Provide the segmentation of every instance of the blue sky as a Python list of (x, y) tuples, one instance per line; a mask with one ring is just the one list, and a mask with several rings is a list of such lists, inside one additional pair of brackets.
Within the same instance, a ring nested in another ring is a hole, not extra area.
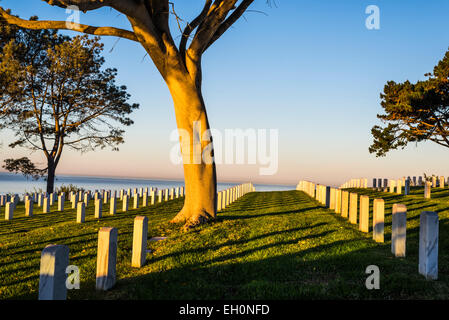
[[(329, 1), (276, 0), (276, 6), (267, 6), (264, 0), (256, 0), (250, 9), (266, 13), (249, 12), (205, 53), (203, 67), (204, 75), (203, 90), (211, 126), (221, 130), (233, 128), (279, 129), (279, 169), (277, 175), (260, 177), (257, 165), (218, 165), (219, 181), (251, 181), (265, 183), (294, 183), (303, 178), (330, 184), (338, 184), (352, 177), (375, 177), (396, 178), (425, 172), (449, 176), (448, 160), (449, 150), (431, 143), (409, 146), (405, 150), (393, 151), (386, 158), (378, 159), (367, 151), (372, 140), (370, 130), (377, 122), (376, 115), (381, 112), (379, 95), (387, 81), (420, 80), (443, 57), (449, 46), (449, 0), (417, 0), (362, 1), (354, 0)], [(175, 127), (175, 117), (171, 98), (164, 82), (141, 47), (130, 41), (104, 37), (106, 65), (119, 68), (118, 83), (127, 85), (132, 96), (131, 101), (140, 103), (141, 108), (132, 116), (136, 124), (126, 130), (126, 144), (122, 145), (119, 152), (101, 151), (83, 154), (68, 152), (64, 155), (58, 171), (62, 174), (88, 174), (156, 178), (182, 178), (182, 167), (170, 164), (169, 155), (173, 143), (169, 141), (169, 134)], [(24, 18), (36, 14), (42, 19), (64, 20), (67, 16), (64, 9), (51, 7), (40, 0), (2, 0), (0, 4)], [(129, 28), (125, 18), (108, 9), (81, 15), (81, 23), (97, 25), (111, 25)], [(177, 13), (188, 20), (198, 11), (203, 0), (175, 0)], [(376, 4), (380, 9), (380, 30), (368, 30), (365, 26), (365, 7)], [(12, 155), (5, 145), (0, 154), (0, 161)], [(11, 134), (3, 132), (0, 137), (7, 144)], [(27, 155), (27, 150), (14, 150), (13, 154), (19, 156)], [(175, 39), (180, 33), (173, 24), (173, 32)], [(42, 162), (42, 156), (35, 154), (32, 158)]]

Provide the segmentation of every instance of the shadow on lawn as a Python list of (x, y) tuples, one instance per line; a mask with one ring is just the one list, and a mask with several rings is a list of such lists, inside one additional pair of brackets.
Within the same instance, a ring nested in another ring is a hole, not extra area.
[[(232, 220), (239, 220), (252, 219), (269, 216), (276, 216), (294, 214), (307, 212), (308, 211), (320, 209), (321, 207), (317, 206), (315, 207), (307, 208), (296, 210), (289, 211), (273, 212), (265, 213), (261, 214), (243, 215), (236, 215), (232, 214), (228, 215), (222, 215), (218, 216), (217, 221)], [(239, 211), (235, 211), (233, 212), (237, 212)]]
[[(408, 218), (411, 226), (407, 231), (407, 258), (397, 259), (391, 256), (391, 228), (386, 228), (385, 243), (374, 243), (371, 239), (371, 234), (363, 234), (357, 230), (357, 225), (351, 225), (347, 220), (320, 206), (299, 191), (273, 193), (267, 201), (258, 202), (258, 194), (249, 194), (223, 211), (215, 222), (204, 226), (202, 230), (230, 221), (240, 220), (253, 229), (254, 234), (241, 239), (225, 241), (219, 244), (209, 243), (197, 248), (179, 249), (161, 256), (148, 255), (147, 267), (158, 264), (159, 270), (136, 276), (130, 276), (120, 279), (114, 289), (104, 293), (95, 291), (95, 279), (84, 280), (81, 284), (81, 289), (69, 292), (70, 299), (143, 299), (166, 300), (215, 299), (366, 299), (449, 298), (449, 279), (447, 275), (449, 270), (449, 237), (440, 236), (440, 281), (427, 281), (417, 272), (419, 229), (416, 225), (420, 210), (432, 207), (443, 215), (440, 221), (440, 235), (449, 235), (447, 206), (438, 207), (426, 201), (415, 202), (400, 196), (386, 196), (386, 224), (391, 223), (391, 207), (393, 203), (408, 203), (412, 209)], [(257, 220), (270, 219), (270, 223), (309, 217), (312, 213), (317, 220), (308, 225), (298, 225), (275, 231), (265, 228), (263, 223), (256, 224)], [(381, 273), (381, 290), (366, 290), (366, 267), (373, 264), (379, 266)], [(35, 299), (37, 293), (14, 296), (17, 299)], [(341, 229), (349, 235), (348, 239), (338, 239), (338, 233)], [(305, 248), (300, 247), (303, 241), (316, 245)], [(246, 214), (242, 214), (243, 208), (252, 208)], [(284, 209), (273, 209), (273, 203)], [(77, 258), (95, 259), (95, 256)], [(165, 245), (171, 246), (169, 238)], [(229, 247), (231, 252), (222, 250)]]
[[(340, 248), (358, 244), (358, 239), (330, 243), (292, 253), (281, 254), (277, 256), (236, 263), (225, 263), (230, 259), (252, 254), (258, 250), (265, 250), (268, 246), (262, 246), (236, 254), (216, 258), (205, 264), (193, 263), (161, 272), (147, 274), (120, 280), (110, 293), (97, 293), (91, 298), (106, 299), (111, 296), (121, 299), (187, 300), (208, 299), (219, 300), (242, 299), (393, 299), (449, 297), (448, 278), (444, 276), (437, 282), (427, 281), (418, 274), (416, 264), (406, 259), (393, 259), (387, 244), (336, 255)], [(366, 267), (373, 264), (379, 266), (381, 273), (381, 290), (367, 290), (365, 286), (366, 274)], [(272, 244), (272, 247), (281, 246), (299, 239)], [(321, 233), (311, 237), (326, 236)], [(320, 256), (314, 260), (308, 257)], [(330, 254), (323, 255), (326, 251)], [(151, 259), (148, 263), (154, 263)]]
[[(128, 291), (131, 287), (135, 299), (294, 299), (298, 298), (313, 299), (405, 299), (409, 298), (422, 299), (449, 299), (449, 255), (445, 249), (449, 247), (449, 237), (443, 236), (449, 234), (448, 206), (436, 207), (426, 201), (414, 202), (401, 196), (386, 196), (387, 211), (391, 209), (393, 203), (407, 203), (411, 210), (408, 215), (408, 225), (414, 225), (407, 229), (407, 257), (398, 259), (391, 255), (391, 228), (386, 229), (386, 242), (381, 244), (372, 242), (370, 234), (362, 234), (350, 240), (338, 240), (295, 252), (242, 263), (225, 263), (239, 258), (250, 257), (255, 253), (266, 250), (295, 244), (306, 239), (321, 239), (331, 235), (334, 231), (321, 232), (302, 238), (294, 238), (294, 231), (298, 231), (302, 228), (287, 229), (284, 234), (291, 234), (293, 238), (275, 243), (262, 245), (246, 250), (217, 257), (204, 264), (191, 264), (159, 273), (151, 273), (133, 278), (123, 279), (117, 286), (116, 291)], [(418, 273), (419, 215), (422, 209), (431, 209), (440, 213), (440, 245), (439, 268), (440, 276), (438, 281), (428, 281)], [(299, 210), (243, 215), (237, 213), (221, 216), (222, 220), (234, 219), (251, 219), (257, 217), (291, 215), (312, 211), (320, 208), (313, 206)], [(365, 286), (366, 275), (365, 268), (372, 264), (379, 265), (381, 272), (381, 290), (367, 290)], [(348, 221), (329, 211), (329, 214), (340, 220), (346, 230), (357, 229), (357, 225), (350, 225)], [(169, 258), (164, 256), (150, 259), (148, 263)], [(321, 223), (310, 227), (318, 230), (327, 224)], [(205, 250), (219, 250), (221, 246), (212, 246)], [(267, 232), (257, 238), (269, 237), (271, 233)], [(223, 245), (239, 245), (241, 241), (235, 243), (229, 242)], [(315, 201), (309, 199), (309, 206)], [(246, 241), (255, 241), (255, 237)]]
[[(159, 257), (153, 257), (150, 261), (155, 262), (169, 258), (175, 258), (181, 255), (189, 254), (193, 254), (204, 253), (211, 250), (218, 250), (224, 247), (247, 244), (251, 242), (278, 235), (283, 235), (309, 229), (311, 229), (326, 225), (325, 223), (319, 223), (314, 225), (306, 227), (296, 228), (286, 230), (267, 233), (254, 237), (248, 239), (240, 240), (234, 240), (225, 242), (219, 245), (211, 246), (206, 246), (201, 248), (184, 250)], [(314, 238), (316, 236), (312, 236), (302, 239), (295, 239), (296, 242), (301, 240), (310, 239)], [(329, 233), (324, 233), (320, 235), (328, 234)], [(268, 246), (272, 248), (272, 245)]]

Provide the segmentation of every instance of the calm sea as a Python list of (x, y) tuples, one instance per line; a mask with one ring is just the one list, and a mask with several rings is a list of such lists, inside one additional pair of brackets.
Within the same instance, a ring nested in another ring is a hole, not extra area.
[[(98, 190), (116, 190), (132, 188), (149, 187), (155, 187), (161, 189), (176, 187), (185, 185), (183, 181), (155, 180), (146, 179), (126, 178), (98, 177), (76, 176), (71, 176), (59, 175), (55, 182), (55, 187), (74, 185), (91, 191)], [(27, 192), (33, 192), (41, 190), (45, 191), (46, 187), (45, 181), (41, 181), (27, 180), (24, 176), (8, 173), (0, 173), (0, 194), (23, 194)], [(257, 191), (273, 191), (294, 190), (296, 186), (278, 185), (268, 185), (254, 184)], [(237, 185), (237, 183), (218, 183), (218, 187), (219, 191)]]

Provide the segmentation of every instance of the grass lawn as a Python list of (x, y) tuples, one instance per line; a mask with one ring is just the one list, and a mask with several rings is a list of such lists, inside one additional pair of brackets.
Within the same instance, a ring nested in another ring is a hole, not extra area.
[[(183, 198), (124, 213), (120, 212), (122, 202), (118, 201), (118, 214), (112, 217), (108, 213), (108, 205), (103, 205), (104, 217), (100, 220), (94, 218), (93, 201), (87, 210), (85, 224), (76, 224), (76, 211), (70, 209), (63, 213), (42, 214), (35, 205), (35, 215), (31, 218), (24, 217), (23, 205), (18, 205), (12, 221), (3, 221), (4, 208), (1, 208), (0, 235), (0, 299), (37, 299), (39, 280), (40, 251), (48, 244), (64, 244), (70, 248), (70, 264), (79, 266), (81, 274), (81, 289), (68, 291), (68, 299), (412, 299), (449, 299), (449, 190), (432, 189), (432, 200), (423, 200), (423, 188), (412, 188), (412, 196), (405, 196), (376, 192), (366, 189), (350, 189), (361, 194), (369, 194), (371, 199), (384, 198), (386, 202), (386, 228), (385, 243), (375, 243), (371, 238), (373, 233), (363, 234), (353, 225), (299, 191), (271, 192), (254, 192), (246, 195), (220, 213), (216, 221), (186, 233), (180, 232), (180, 226), (167, 223), (182, 206)], [(428, 281), (418, 273), (419, 214), (425, 210), (438, 212), (440, 217), (439, 281)], [(96, 253), (98, 229), (103, 226), (118, 228), (117, 285), (109, 292), (95, 292)], [(166, 236), (166, 241), (149, 242), (148, 263), (141, 269), (130, 268), (133, 220), (136, 215), (149, 216), (149, 237)], [(407, 204), (407, 258), (394, 258), (391, 253), (391, 208), (394, 203)], [(365, 268), (370, 265), (377, 265), (381, 271), (380, 290), (367, 290)]]

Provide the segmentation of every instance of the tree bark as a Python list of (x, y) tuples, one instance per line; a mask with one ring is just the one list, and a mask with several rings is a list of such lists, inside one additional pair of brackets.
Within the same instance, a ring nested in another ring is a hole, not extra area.
[(50, 159), (46, 162), (48, 162), (47, 175), (47, 193), (49, 194), (54, 192), (54, 188), (55, 174), (56, 166), (53, 160), (51, 159)]
[(214, 161), (205, 161), (207, 157), (203, 158), (203, 154), (213, 155), (210, 148), (213, 146), (212, 139), (208, 140), (203, 140), (206, 131), (210, 129), (205, 106), (200, 89), (195, 85), (195, 81), (191, 78), (189, 74), (181, 75), (179, 74), (175, 77), (167, 77), (167, 84), (171, 93), (174, 102), (177, 125), (178, 129), (182, 132), (188, 133), (189, 137), (188, 143), (182, 139), (182, 134), (180, 134), (181, 149), (183, 156), (183, 162), (186, 194), (183, 208), (171, 222), (175, 223), (184, 222), (184, 229), (189, 229), (216, 217), (216, 206), (217, 188), (216, 169)]

